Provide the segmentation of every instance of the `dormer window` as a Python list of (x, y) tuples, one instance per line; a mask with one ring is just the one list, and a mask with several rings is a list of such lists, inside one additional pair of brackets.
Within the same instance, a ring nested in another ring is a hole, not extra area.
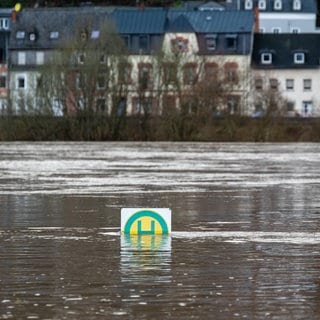
[(207, 48), (209, 51), (213, 51), (216, 50), (217, 35), (215, 34), (209, 34), (205, 36)]
[(249, 10), (253, 9), (253, 1), (251, 0), (246, 0), (245, 3), (245, 9), (248, 10)]
[(33, 32), (29, 34), (29, 40), (33, 42), (36, 40), (36, 33)]
[(17, 31), (16, 34), (16, 39), (20, 39), (20, 40), (25, 38), (25, 31)]
[(266, 0), (259, 0), (258, 5), (258, 9), (261, 10), (266, 10)]
[(297, 64), (304, 64), (305, 62), (305, 53), (301, 52), (296, 52), (298, 53), (294, 53), (294, 63)]
[(272, 62), (272, 53), (262, 53), (261, 56), (261, 63), (264, 64), (271, 64)]
[(293, 3), (293, 10), (298, 11), (300, 11), (302, 6), (301, 5), (301, 0), (294, 0)]
[(50, 38), (51, 40), (56, 39), (60, 38), (59, 37), (59, 32), (57, 31), (51, 31), (49, 37), (50, 35)]
[(282, 0), (274, 0), (274, 10), (282, 10)]
[(98, 39), (100, 35), (100, 31), (98, 30), (93, 30), (91, 33), (91, 39)]

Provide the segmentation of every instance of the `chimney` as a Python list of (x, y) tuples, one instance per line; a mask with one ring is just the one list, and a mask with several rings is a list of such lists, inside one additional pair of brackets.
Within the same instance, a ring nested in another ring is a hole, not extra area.
[(16, 10), (12, 10), (11, 15), (11, 19), (13, 23), (15, 23), (17, 19), (17, 11)]
[(254, 9), (254, 31), (255, 33), (259, 33), (259, 9), (260, 8), (256, 7)]

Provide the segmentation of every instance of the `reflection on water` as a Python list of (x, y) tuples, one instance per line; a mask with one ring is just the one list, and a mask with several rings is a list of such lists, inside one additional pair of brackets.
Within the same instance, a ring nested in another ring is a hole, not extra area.
[(167, 235), (121, 235), (121, 263), (120, 268), (123, 282), (131, 282), (135, 283), (140, 282), (144, 283), (150, 281), (154, 284), (157, 283), (166, 283), (170, 282), (172, 278), (171, 271), (171, 237)]
[[(246, 319), (312, 320), (320, 318), (320, 170), (320, 144), (238, 144), (180, 143), (26, 143), (0, 143), (0, 319), (45, 319), (49, 320), (134, 319), (216, 319), (223, 320)], [(170, 236), (124, 236), (120, 234), (120, 210), (124, 207), (163, 207), (172, 209), (172, 232)]]

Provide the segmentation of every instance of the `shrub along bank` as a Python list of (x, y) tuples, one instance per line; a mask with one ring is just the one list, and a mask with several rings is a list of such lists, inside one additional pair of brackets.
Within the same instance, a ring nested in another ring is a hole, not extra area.
[(60, 117), (56, 118), (39, 116), (26, 117), (0, 117), (0, 141), (26, 140), (31, 141), (54, 141), (58, 140), (69, 141), (187, 141), (238, 142), (320, 142), (320, 118), (286, 118), (264, 117), (260, 118), (234, 117), (230, 116), (220, 118), (206, 119), (189, 116), (183, 118), (163, 117), (128, 117), (111, 121), (109, 117), (100, 116), (84, 117)]

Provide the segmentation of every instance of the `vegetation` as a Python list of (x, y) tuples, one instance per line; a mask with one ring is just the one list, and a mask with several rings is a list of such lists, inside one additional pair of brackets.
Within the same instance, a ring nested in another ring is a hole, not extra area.
[(141, 122), (139, 117), (127, 117), (116, 139), (112, 139), (113, 134), (112, 129), (108, 124), (111, 120), (106, 116), (93, 116), (87, 126), (83, 127), (83, 119), (72, 117), (21, 116), (15, 117), (0, 117), (0, 141), (26, 140), (33, 141), (53, 141), (57, 140), (76, 141), (108, 141), (112, 140), (123, 141), (200, 141), (226, 142), (230, 141), (249, 142), (320, 142), (320, 119), (310, 118), (276, 118), (270, 119), (260, 118), (256, 119), (232, 116), (211, 119), (207, 122), (199, 118), (190, 117), (184, 120), (184, 125), (194, 129), (185, 132), (182, 140), (168, 117), (150, 117), (145, 124), (145, 131), (141, 131)]

